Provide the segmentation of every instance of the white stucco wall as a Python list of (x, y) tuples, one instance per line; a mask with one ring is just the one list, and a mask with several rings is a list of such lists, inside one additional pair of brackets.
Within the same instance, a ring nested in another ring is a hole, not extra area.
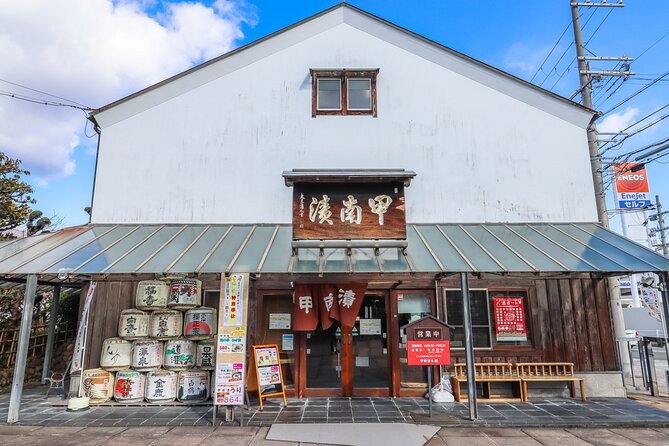
[[(408, 222), (476, 222), (597, 221), (585, 130), (587, 113), (472, 64), (465, 67), (453, 56), (445, 56), (431, 46), (410, 37), (405, 49), (388, 42), (404, 37), (377, 24), (369, 27), (375, 32), (362, 32), (360, 24), (337, 16), (322, 18), (140, 96), (96, 116), (102, 128), (91, 222), (168, 222), (283, 223), (291, 220), (291, 189), (284, 186), (281, 172), (295, 168), (405, 168), (418, 174), (406, 192)], [(378, 116), (311, 116), (311, 68), (378, 68)], [(413, 45), (425, 54), (436, 52), (431, 61), (406, 49)], [(492, 76), (491, 84), (480, 82)]]

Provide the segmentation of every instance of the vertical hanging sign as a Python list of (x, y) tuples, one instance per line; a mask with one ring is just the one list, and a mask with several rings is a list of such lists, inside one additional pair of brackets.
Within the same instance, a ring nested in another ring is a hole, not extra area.
[(249, 274), (232, 274), (228, 277), (222, 277), (221, 285), (216, 356), (214, 399), (214, 405), (244, 405), (244, 382), (246, 363), (246, 336), (249, 278)]
[(527, 341), (527, 335), (523, 298), (521, 297), (494, 297), (493, 302), (495, 321), (496, 337), (497, 341)]

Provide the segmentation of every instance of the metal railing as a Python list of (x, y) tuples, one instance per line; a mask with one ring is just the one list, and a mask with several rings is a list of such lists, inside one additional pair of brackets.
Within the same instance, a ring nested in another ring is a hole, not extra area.
[[(16, 355), (18, 350), (19, 328), (5, 328), (0, 331), (0, 368), (5, 367), (13, 367), (16, 360)], [(29, 357), (33, 357), (37, 355), (43, 355), (46, 348), (48, 333), (48, 324), (42, 324), (40, 325), (34, 325), (31, 330), (28, 352)], [(72, 324), (65, 322), (56, 325), (54, 340), (54, 346), (74, 338), (76, 334), (76, 324)]]
[[(638, 389), (642, 388), (650, 392), (651, 396), (659, 396), (660, 392), (660, 384), (658, 379), (666, 378), (665, 389), (669, 389), (669, 373), (668, 369), (658, 374), (658, 366), (656, 362), (656, 353), (652, 347), (655, 345), (664, 347), (665, 360), (669, 361), (669, 347), (667, 342), (667, 338), (660, 336), (642, 336), (640, 337), (621, 337), (617, 338), (618, 350), (619, 359), (623, 357), (623, 351), (627, 351), (630, 363), (631, 375), (631, 384), (633, 388)], [(637, 365), (641, 373), (642, 386), (637, 386), (637, 378), (635, 372)], [(623, 373), (623, 381), (625, 385), (629, 384)], [(662, 364), (659, 368), (663, 370)]]

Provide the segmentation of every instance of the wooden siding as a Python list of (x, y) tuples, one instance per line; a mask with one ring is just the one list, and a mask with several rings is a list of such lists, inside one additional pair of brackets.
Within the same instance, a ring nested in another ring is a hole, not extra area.
[[(606, 279), (571, 278), (569, 279), (538, 279), (529, 284), (524, 280), (511, 282), (507, 279), (504, 283), (516, 283), (516, 285), (528, 285), (529, 307), (528, 336), (533, 346), (517, 346), (502, 347), (498, 345), (491, 349), (475, 349), (475, 362), (515, 362), (534, 361), (557, 362), (565, 361), (574, 363), (577, 371), (614, 371), (619, 369), (611, 315)], [(471, 288), (489, 287), (504, 288), (499, 282), (488, 280), (470, 280)], [(465, 362), (464, 350), (452, 350), (453, 362)], [(460, 282), (454, 281), (453, 286), (458, 287)]]
[[(606, 279), (575, 278), (542, 279), (501, 277), (486, 279), (471, 279), (470, 288), (509, 289), (525, 289), (528, 294), (528, 338), (531, 342), (529, 346), (496, 346), (491, 349), (475, 349), (475, 360), (479, 362), (497, 362), (566, 361), (573, 362), (578, 371), (614, 371), (619, 369), (612, 324)], [(104, 339), (117, 336), (119, 316), (122, 310), (134, 307), (135, 291), (140, 278), (121, 278), (125, 280), (99, 281), (91, 307), (85, 356), (85, 369), (99, 367), (100, 355)], [(269, 289), (268, 282), (260, 280), (253, 282), (250, 289), (248, 342), (251, 346), (256, 338), (256, 290)], [(455, 278), (441, 280), (440, 297), (444, 288), (459, 288), (459, 280)], [(203, 289), (210, 290), (220, 288), (218, 279), (203, 282)], [(453, 349), (452, 354), (453, 362), (464, 362), (464, 351)]]

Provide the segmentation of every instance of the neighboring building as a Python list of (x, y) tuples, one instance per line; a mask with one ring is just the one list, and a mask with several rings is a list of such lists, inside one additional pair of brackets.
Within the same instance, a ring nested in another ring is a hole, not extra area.
[[(570, 361), (587, 378), (589, 395), (623, 395), (605, 276), (618, 272), (669, 270), (669, 261), (595, 225), (597, 218), (586, 133), (593, 111), (346, 4), (336, 7), (95, 111), (92, 116), (100, 134), (91, 223), (65, 235), (59, 252), (50, 251), (31, 264), (0, 266), (2, 273), (64, 275), (76, 280), (98, 280), (89, 329), (86, 367), (97, 367), (102, 340), (116, 335), (119, 311), (131, 307), (138, 281), (162, 275), (183, 274), (202, 279), (206, 305), (217, 306), (221, 276), (231, 272), (252, 273), (248, 335), (250, 344), (282, 343), (283, 335), (294, 335), (294, 345), (281, 352), (289, 395), (401, 396), (424, 395), (427, 383), (424, 369), (406, 366), (406, 340), (400, 327), (420, 316), (433, 315), (456, 327), (451, 354), (455, 361), (464, 361), (462, 300), (458, 273), (471, 273), (473, 335), (477, 362)], [(345, 284), (366, 290), (352, 328), (335, 321), (328, 330), (293, 331), (306, 308), (293, 299), (294, 288)], [(506, 298), (515, 298), (514, 314), (525, 322), (508, 336), (494, 310)], [(292, 329), (280, 328), (274, 315), (293, 313)]]

